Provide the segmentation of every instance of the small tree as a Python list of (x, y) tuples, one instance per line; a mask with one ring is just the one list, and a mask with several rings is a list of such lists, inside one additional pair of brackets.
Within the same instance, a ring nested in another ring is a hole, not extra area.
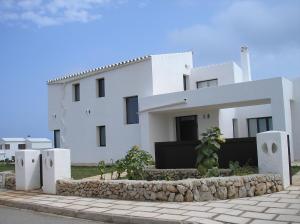
[(126, 171), (126, 163), (124, 159), (119, 159), (121, 160), (117, 160), (114, 165), (114, 169), (117, 173), (117, 179), (119, 179), (122, 173)]
[(127, 172), (127, 175), (128, 179), (144, 179), (144, 170), (146, 166), (150, 165), (153, 161), (151, 154), (143, 150), (142, 150), (137, 146), (133, 146), (128, 152), (126, 156), (125, 157), (125, 164)]
[(101, 160), (98, 164), (98, 169), (101, 179), (103, 179), (103, 175), (105, 172), (106, 164), (105, 166), (105, 161), (102, 160), (102, 162)]
[(203, 132), (201, 142), (197, 147), (196, 145), (197, 155), (196, 166), (198, 170), (201, 175), (206, 175), (209, 169), (214, 169), (218, 168), (218, 155), (217, 153), (221, 146), (220, 144), (225, 142), (225, 140), (222, 136), (220, 129), (217, 127), (213, 127), (208, 129), (207, 130), (204, 134)]

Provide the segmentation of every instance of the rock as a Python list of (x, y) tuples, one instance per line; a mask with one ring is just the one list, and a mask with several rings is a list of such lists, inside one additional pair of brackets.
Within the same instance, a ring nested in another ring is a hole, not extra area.
[(193, 194), (195, 202), (196, 201), (200, 201), (200, 194), (197, 188), (196, 187), (193, 189)]
[(243, 187), (240, 187), (238, 192), (240, 193), (238, 193), (239, 197), (243, 198), (241, 197), (247, 197), (247, 191), (246, 187), (242, 186)]
[(266, 193), (266, 184), (264, 183), (260, 183), (258, 184), (257, 185), (255, 191), (255, 195), (258, 196), (262, 195)]
[(213, 194), (212, 196), (211, 192), (207, 191), (209, 192), (199, 192), (200, 194), (199, 201), (206, 201), (213, 200)]
[(167, 185), (167, 189), (166, 187), (167, 191), (174, 193), (178, 192), (177, 188), (175, 186), (171, 185)]
[(218, 198), (220, 199), (224, 199), (222, 200), (227, 199), (227, 188), (225, 187), (218, 187), (217, 192)]
[(255, 188), (255, 186), (251, 186), (249, 190), (247, 192), (247, 196), (252, 197), (254, 196)]
[(277, 185), (276, 187), (278, 192), (283, 190), (283, 186), (281, 185)]
[(235, 198), (236, 192), (237, 194), (235, 187), (234, 186), (230, 186), (228, 187), (227, 188), (227, 194), (228, 198), (233, 199), (231, 198)]
[(184, 194), (186, 191), (187, 189), (188, 188), (182, 185), (177, 185), (177, 190), (178, 190), (180, 194)]
[(173, 202), (175, 198), (176, 193), (175, 195), (175, 193), (170, 193), (168, 200), (169, 202)]
[(161, 191), (156, 193), (156, 198), (159, 200), (163, 201), (167, 201), (168, 199), (165, 193), (166, 192)]
[(201, 192), (205, 192), (209, 191), (209, 189), (207, 185), (206, 184), (202, 184), (200, 190)]
[(194, 201), (193, 200), (193, 194), (191, 190), (187, 190), (186, 193), (185, 197), (185, 201), (190, 202)]
[(177, 194), (175, 197), (175, 202), (183, 202), (184, 200), (184, 198), (182, 194)]
[(216, 193), (216, 189), (215, 185), (213, 185), (209, 187), (211, 193), (214, 194)]

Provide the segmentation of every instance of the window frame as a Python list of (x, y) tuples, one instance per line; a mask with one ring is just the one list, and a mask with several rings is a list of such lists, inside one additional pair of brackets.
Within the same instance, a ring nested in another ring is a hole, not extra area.
[[(98, 147), (105, 147), (107, 146), (106, 141), (106, 126), (104, 125), (99, 125), (101, 126), (97, 126), (97, 143)], [(103, 136), (101, 135), (104, 134)]]
[(196, 82), (196, 88), (198, 89), (210, 87), (215, 87), (213, 86), (199, 87), (199, 84), (202, 83), (207, 83), (211, 81), (216, 81), (217, 83), (216, 87), (217, 85), (218, 87), (218, 80), (216, 77), (215, 79), (211, 79), (199, 81)]
[(79, 102), (80, 100), (80, 83), (75, 83), (72, 85), (73, 93), (73, 102)]
[(273, 126), (272, 124), (272, 129), (270, 129), (270, 120), (271, 120), (273, 124), (272, 116), (267, 116), (265, 117), (261, 117), (247, 118), (247, 123), (248, 133), (248, 137), (252, 137), (250, 135), (250, 125), (249, 127), (250, 120), (255, 119), (256, 121), (256, 133), (260, 133), (261, 132), (260, 129), (259, 120), (265, 120), (266, 122), (266, 131), (268, 131), (273, 130)]
[(4, 144), (4, 149), (6, 150), (10, 150), (10, 144)]
[[(96, 80), (97, 82), (97, 97), (100, 98), (105, 97), (105, 78), (100, 78)], [(102, 85), (99, 84), (102, 82)], [(103, 91), (100, 91), (101, 90)]]
[[(124, 100), (125, 98), (125, 115), (126, 123), (127, 125), (134, 124), (139, 124), (139, 116), (138, 112), (139, 112), (138, 108), (139, 106), (138, 99), (138, 95), (134, 95), (134, 96), (125, 97)], [(136, 115), (136, 119), (133, 121), (128, 121), (131, 119), (129, 119), (130, 117), (128, 111), (129, 113), (129, 105), (128, 100), (135, 98), (137, 99), (137, 103), (136, 107), (137, 107)]]
[(184, 73), (183, 78), (183, 90), (186, 91), (188, 90), (188, 75), (185, 75)]

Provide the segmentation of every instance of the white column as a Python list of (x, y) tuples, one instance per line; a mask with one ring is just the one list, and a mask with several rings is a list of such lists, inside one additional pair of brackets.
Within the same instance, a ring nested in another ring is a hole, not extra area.
[(268, 173), (280, 174), (282, 178), (284, 189), (290, 185), (289, 165), (288, 156), (288, 152), (287, 133), (279, 131), (268, 131), (270, 132), (265, 132), (257, 134), (257, 145), (258, 161), (258, 165), (259, 173), (263, 174)]

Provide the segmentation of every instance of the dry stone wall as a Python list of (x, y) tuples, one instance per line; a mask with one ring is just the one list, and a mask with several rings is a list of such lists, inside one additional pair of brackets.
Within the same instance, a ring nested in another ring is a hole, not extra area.
[(280, 175), (272, 174), (262, 175), (264, 174), (258, 174), (254, 175), (223, 177), (218, 177), (198, 179), (189, 179), (174, 181), (153, 181), (131, 180), (94, 180), (90, 179), (82, 180), (61, 180), (57, 181), (57, 194), (62, 195), (66, 195), (103, 198), (146, 201), (144, 200), (155, 201), (185, 202), (198, 201), (204, 201), (222, 199), (227, 199), (243, 197), (251, 197), (266, 194), (283, 190), (282, 183)]

